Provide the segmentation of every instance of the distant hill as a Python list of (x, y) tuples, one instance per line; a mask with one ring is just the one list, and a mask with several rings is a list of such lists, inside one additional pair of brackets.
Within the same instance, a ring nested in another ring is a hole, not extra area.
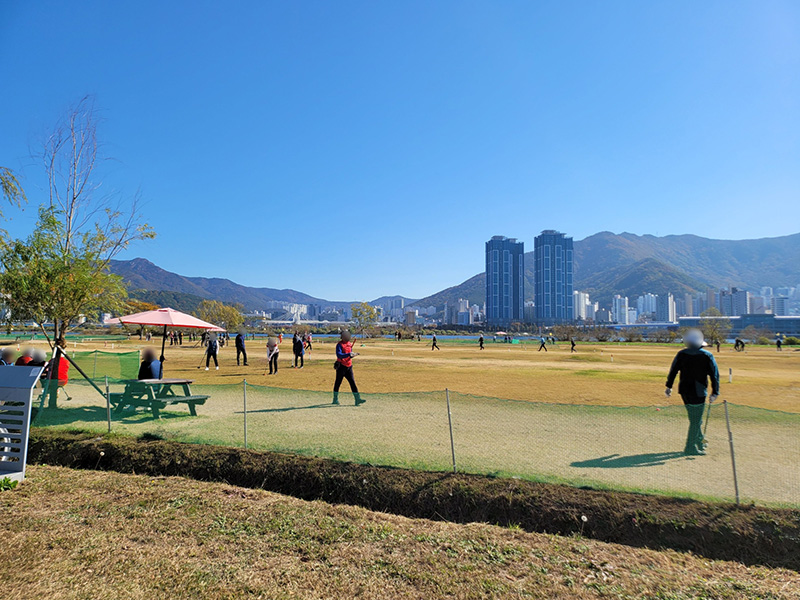
[[(702, 291), (709, 286), (716, 288), (733, 286), (754, 289), (764, 286), (795, 286), (800, 284), (800, 234), (751, 240), (713, 240), (691, 235), (657, 237), (602, 232), (574, 243), (575, 257), (574, 289), (592, 292), (594, 301), (608, 302), (614, 292), (635, 297), (643, 292), (680, 294), (686, 292)], [(484, 303), (485, 275), (480, 273), (459, 284), (420, 300), (415, 306), (439, 305), (447, 302), (452, 305), (461, 297), (480, 304)], [(533, 251), (525, 253), (525, 300), (532, 299), (534, 290)]]
[(658, 237), (650, 235), (640, 236), (628, 233), (617, 234), (602, 232), (575, 243), (576, 286), (585, 287), (592, 277), (607, 270), (633, 264), (648, 258), (654, 258), (695, 279), (716, 288), (734, 286), (754, 289), (764, 286), (795, 286), (800, 284), (800, 234), (779, 237), (747, 240), (717, 240), (688, 235)]
[[(111, 260), (110, 270), (124, 279), (132, 296), (138, 299), (186, 311), (190, 306), (192, 311), (202, 299), (213, 299), (232, 304), (242, 304), (247, 311), (266, 310), (268, 302), (275, 301), (305, 304), (318, 304), (340, 308), (348, 307), (358, 301), (331, 301), (319, 298), (291, 289), (256, 288), (241, 285), (227, 279), (217, 278), (187, 277), (164, 270), (146, 259), (138, 258), (125, 261)], [(370, 303), (380, 304), (400, 296), (385, 296)], [(406, 304), (414, 302), (414, 299), (405, 298)]]
[(635, 298), (647, 292), (658, 294), (673, 293), (676, 297), (681, 296), (685, 293), (694, 293), (705, 291), (707, 286), (703, 283), (676, 269), (662, 262), (652, 258), (647, 258), (631, 265), (624, 265), (607, 269), (601, 272), (593, 273), (587, 278), (583, 280), (581, 291), (588, 291), (592, 300), (598, 302), (602, 305), (608, 305), (615, 294)]

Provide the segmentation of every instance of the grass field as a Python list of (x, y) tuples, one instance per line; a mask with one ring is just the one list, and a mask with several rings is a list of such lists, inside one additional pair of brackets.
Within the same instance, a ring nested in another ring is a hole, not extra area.
[[(250, 341), (250, 367), (236, 367), (232, 348), (222, 350), (220, 371), (200, 369), (202, 349), (167, 347), (166, 376), (195, 378), (194, 391), (212, 396), (196, 418), (181, 408), (168, 411), (156, 422), (146, 413), (115, 415), (113, 431), (133, 435), (149, 433), (176, 440), (243, 445), (243, 378), (248, 380), (248, 440), (250, 447), (381, 464), (441, 470), (451, 469), (449, 433), (444, 388), (450, 388), (456, 458), (460, 470), (587, 485), (729, 499), (733, 494), (730, 458), (722, 406), (713, 407), (708, 432), (709, 456), (694, 458), (680, 456), (687, 424), (680, 400), (666, 400), (663, 395), (665, 375), (677, 346), (580, 345), (578, 354), (570, 354), (568, 345), (560, 344), (546, 352), (536, 352), (536, 346), (489, 344), (483, 353), (468, 343), (440, 343), (442, 350), (433, 353), (425, 342), (376, 340), (358, 346), (356, 378), (368, 401), (365, 406), (330, 407), (333, 344), (317, 342), (303, 370), (290, 369), (286, 342), (278, 376), (265, 376), (263, 348)], [(742, 498), (765, 503), (800, 506), (800, 353), (756, 347), (743, 354), (724, 349), (718, 358), (723, 378), (722, 395), (735, 406), (730, 407)], [(44, 414), (40, 424), (105, 430), (105, 412), (102, 397), (73, 385), (75, 400), (62, 403), (63, 410)], [(733, 370), (733, 384), (727, 383), (728, 368)], [(126, 349), (139, 347), (134, 342), (121, 344)], [(79, 350), (105, 346), (81, 344)]]
[(800, 576), (794, 571), (745, 566), (671, 551), (652, 551), (590, 540), (529, 533), (486, 525), (462, 525), (404, 518), (359, 508), (298, 500), (269, 492), (177, 478), (150, 477), (32, 465), (26, 482), (13, 492), (0, 492), (0, 578), (5, 599), (154, 598), (192, 599), (259, 598), (499, 598), (590, 599), (599, 598), (671, 600), (705, 599), (790, 600), (800, 595)]

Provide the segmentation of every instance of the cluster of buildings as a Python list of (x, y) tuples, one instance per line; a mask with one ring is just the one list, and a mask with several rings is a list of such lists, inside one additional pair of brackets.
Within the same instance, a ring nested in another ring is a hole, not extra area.
[(494, 327), (508, 326), (513, 322), (534, 322), (542, 326), (575, 321), (575, 299), (573, 287), (574, 266), (573, 261), (573, 239), (555, 230), (546, 230), (534, 239), (534, 301), (525, 302), (525, 280), (524, 243), (513, 238), (495, 236), (486, 242), (486, 291), (485, 318), (488, 325)]

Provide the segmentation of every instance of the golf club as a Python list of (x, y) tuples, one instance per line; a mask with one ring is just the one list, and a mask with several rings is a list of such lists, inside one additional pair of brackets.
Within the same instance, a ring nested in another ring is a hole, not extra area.
[(710, 401), (706, 412), (706, 416), (705, 423), (703, 431), (703, 446), (706, 447), (708, 446), (708, 442), (706, 438), (706, 434), (708, 426), (709, 417), (712, 404)]

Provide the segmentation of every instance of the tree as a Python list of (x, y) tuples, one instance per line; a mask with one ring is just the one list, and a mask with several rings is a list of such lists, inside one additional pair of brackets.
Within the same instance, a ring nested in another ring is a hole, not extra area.
[(363, 334), (368, 327), (376, 323), (378, 316), (377, 308), (366, 302), (363, 302), (351, 305), (352, 319), (357, 330)]
[(203, 320), (225, 328), (229, 331), (234, 330), (241, 326), (243, 322), (243, 318), (241, 313), (242, 305), (227, 305), (219, 301), (213, 300), (203, 300), (193, 314), (197, 317)]
[(722, 313), (715, 307), (711, 307), (701, 313), (700, 329), (710, 344), (718, 341), (722, 342), (726, 339), (732, 328), (730, 320), (723, 317)]
[[(111, 274), (108, 269), (111, 260), (134, 241), (155, 237), (152, 229), (141, 220), (138, 210), (138, 197), (122, 197), (116, 194), (100, 194), (101, 177), (97, 169), (100, 160), (95, 107), (90, 97), (86, 97), (67, 112), (44, 142), (40, 157), (48, 178), (48, 201), (40, 206), (36, 230), (26, 239), (0, 240), (0, 261), (4, 270), (0, 275), (0, 287), (9, 310), (9, 319), (34, 319), (51, 346), (65, 346), (66, 332), (76, 324), (81, 316), (120, 309), (127, 294), (121, 278)], [(52, 325), (52, 339), (47, 331), (46, 322)], [(50, 406), (56, 406), (53, 391)]]
[[(13, 172), (9, 169), (5, 167), (0, 167), (0, 193), (7, 201), (13, 205), (19, 206), (26, 201), (26, 197), (22, 188)], [(0, 211), (0, 217), (3, 215)]]

